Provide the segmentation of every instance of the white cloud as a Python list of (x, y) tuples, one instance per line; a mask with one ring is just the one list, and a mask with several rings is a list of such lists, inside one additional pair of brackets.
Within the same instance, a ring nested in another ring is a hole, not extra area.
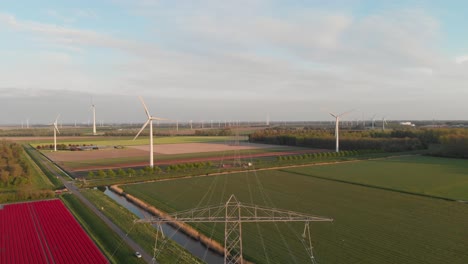
[(128, 51), (141, 49), (143, 44), (134, 41), (118, 38), (111, 35), (90, 30), (79, 29), (58, 25), (18, 19), (14, 16), (10, 14), (0, 13), (0, 22), (11, 29), (20, 32), (28, 32), (40, 37), (41, 40), (77, 48), (82, 47), (98, 47), (119, 49)]
[[(403, 97), (412, 108), (420, 102), (453, 101), (452, 105), (464, 106), (460, 98), (468, 93), (465, 89), (468, 79), (465, 72), (439, 50), (440, 29), (436, 20), (422, 11), (402, 10), (356, 17), (349, 13), (307, 9), (299, 10), (290, 9), (283, 13), (267, 12), (269, 4), (262, 1), (241, 4), (222, 1), (185, 2), (175, 10), (168, 9), (158, 1), (144, 1), (137, 4), (138, 14), (146, 14), (148, 22), (145, 41), (127, 38), (103, 32), (23, 20), (11, 15), (0, 13), (0, 22), (15, 31), (24, 33), (49, 44), (46, 49), (31, 57), (36, 63), (18, 63), (0, 71), (2, 81), (7, 87), (33, 89), (69, 90), (130, 95), (139, 94), (161, 98), (191, 98), (193, 109), (199, 109), (198, 101), (234, 102), (238, 105), (249, 103), (254, 110), (254, 104), (275, 109), (283, 102), (296, 113), (303, 111), (303, 119), (322, 117), (317, 111), (320, 105), (339, 102), (340, 109), (378, 107), (390, 112)], [(87, 51), (94, 47), (120, 51), (125, 55), (110, 63), (92, 58)], [(467, 56), (461, 56), (455, 60), (461, 64), (468, 60)], [(134, 1), (116, 0), (130, 6)]]
[(462, 64), (468, 61), (468, 55), (461, 55), (463, 56), (459, 56), (455, 58), (455, 62), (459, 64)]

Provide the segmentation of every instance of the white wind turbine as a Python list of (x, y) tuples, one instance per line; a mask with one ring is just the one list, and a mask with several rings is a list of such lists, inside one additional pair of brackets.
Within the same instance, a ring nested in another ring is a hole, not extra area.
[(382, 131), (386, 130), (385, 129), (385, 124), (388, 124), (384, 116), (382, 119)]
[(91, 105), (93, 116), (93, 135), (97, 135), (96, 128), (96, 115), (95, 106), (93, 102), (92, 100)]
[(58, 151), (57, 150), (57, 142), (56, 137), (57, 135), (55, 134), (59, 133), (60, 135), (60, 132), (57, 125), (58, 119), (60, 115), (58, 115), (53, 124), (54, 136), (54, 152)]
[(350, 111), (339, 114), (335, 114), (330, 112), (329, 114), (334, 117), (335, 117), (335, 129), (336, 147), (336, 152), (339, 152), (339, 119), (343, 116), (351, 112), (352, 111)]
[(134, 138), (133, 140), (135, 140), (145, 128), (149, 123), (150, 126), (150, 135), (149, 133), (150, 141), (150, 167), (152, 168), (154, 167), (153, 152), (153, 120), (167, 120), (167, 119), (151, 116), (141, 96), (139, 98), (144, 107), (145, 111), (146, 114), (148, 118), (146, 122), (145, 122), (140, 130)]

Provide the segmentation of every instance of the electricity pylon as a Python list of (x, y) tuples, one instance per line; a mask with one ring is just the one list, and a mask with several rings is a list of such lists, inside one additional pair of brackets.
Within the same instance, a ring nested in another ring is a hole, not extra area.
[(224, 254), (224, 264), (240, 264), (244, 263), (242, 252), (242, 223), (255, 222), (305, 222), (305, 227), (302, 236), (302, 241), (310, 258), (312, 263), (315, 263), (310, 235), (309, 222), (330, 222), (334, 219), (304, 214), (297, 212), (242, 203), (238, 201), (234, 195), (231, 195), (227, 202), (221, 205), (198, 208), (173, 213), (164, 218), (155, 217), (135, 220), (135, 223), (150, 223), (160, 225), (164, 223), (176, 221), (187, 223), (197, 223), (202, 222), (221, 223), (225, 223)]

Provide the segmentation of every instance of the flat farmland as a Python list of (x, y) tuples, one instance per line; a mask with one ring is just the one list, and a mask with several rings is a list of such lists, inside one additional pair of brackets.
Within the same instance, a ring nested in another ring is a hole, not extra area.
[(362, 184), (420, 194), (429, 195), (459, 200), (468, 200), (468, 160), (419, 156), (408, 156), (406, 157), (400, 157), (384, 159), (345, 163), (325, 166), (315, 166), (286, 169), (285, 171), (306, 175), (326, 178)]
[(59, 199), (33, 202), (3, 205), (0, 209), (0, 263), (109, 263), (103, 255)]
[[(154, 145), (155, 161), (155, 165), (160, 165), (190, 162), (211, 161), (232, 159), (235, 155), (239, 155), (244, 158), (251, 158), (267, 156), (288, 155), (298, 153), (314, 152), (323, 150), (317, 150), (294, 147), (288, 147), (260, 144), (246, 144), (234, 145), (222, 142), (197, 143), (179, 143)], [(149, 150), (149, 146), (141, 145), (134, 145), (119, 149), (110, 148), (88, 151), (60, 151), (56, 152), (48, 151), (43, 151), (44, 154), (56, 162), (67, 170), (72, 172), (101, 169), (127, 167), (145, 166), (148, 164)]]
[[(142, 145), (149, 144), (149, 136), (141, 136), (133, 141), (133, 137), (105, 137), (101, 136), (89, 137), (63, 137), (57, 136), (57, 144), (72, 144), (76, 145), (89, 144), (100, 146), (118, 146), (116, 145), (127, 146)], [(190, 143), (222, 142), (232, 140), (232, 137), (224, 136), (185, 136), (163, 137), (154, 136), (154, 144), (167, 144)], [(53, 137), (47, 138), (38, 138), (36, 139), (32, 137), (27, 141), (31, 142), (31, 145), (35, 147), (39, 145), (46, 145), (53, 144)], [(246, 139), (243, 136), (242, 139)]]
[[(467, 204), (401, 193), (311, 177), (283, 171), (264, 171), (255, 173), (247, 173), (173, 180), (122, 186), (125, 192), (132, 194), (165, 211), (172, 212), (225, 202), (232, 193), (242, 202), (287, 209), (314, 215), (330, 217), (335, 221), (331, 223), (311, 223), (311, 234), (316, 260), (320, 263), (370, 263), (453, 263), (468, 263), (467, 239), (468, 235), (468, 208)], [(257, 263), (311, 263), (300, 241), (303, 225), (299, 224), (266, 224), (243, 224), (243, 233), (244, 255)], [(200, 224), (195, 226), (209, 236), (222, 241), (223, 226), (219, 225)]]

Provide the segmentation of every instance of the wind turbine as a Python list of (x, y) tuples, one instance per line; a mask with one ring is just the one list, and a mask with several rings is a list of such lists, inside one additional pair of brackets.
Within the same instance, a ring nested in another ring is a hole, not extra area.
[(372, 121), (372, 130), (374, 130), (375, 120), (376, 114), (374, 114), (371, 121)]
[(330, 112), (329, 114), (334, 117), (335, 117), (335, 129), (336, 147), (336, 152), (339, 152), (339, 121), (340, 117), (341, 117), (351, 112), (353, 110), (339, 114), (335, 114)]
[(385, 124), (388, 124), (384, 116), (382, 119), (382, 131), (386, 130), (385, 129)]
[(145, 128), (149, 123), (150, 127), (150, 136), (149, 134), (150, 140), (150, 167), (152, 168), (154, 167), (153, 152), (153, 120), (166, 120), (168, 119), (158, 118), (160, 117), (151, 116), (141, 96), (139, 98), (145, 110), (145, 112), (148, 118), (146, 122), (145, 122), (140, 130), (134, 138), (133, 140), (135, 140)]
[(60, 135), (60, 132), (57, 125), (58, 119), (60, 115), (58, 115), (53, 124), (54, 136), (54, 152), (58, 151), (57, 150), (57, 146), (56, 135), (58, 132)]
[(91, 106), (93, 114), (93, 135), (97, 135), (96, 128), (96, 115), (95, 106), (92, 100), (91, 102)]

